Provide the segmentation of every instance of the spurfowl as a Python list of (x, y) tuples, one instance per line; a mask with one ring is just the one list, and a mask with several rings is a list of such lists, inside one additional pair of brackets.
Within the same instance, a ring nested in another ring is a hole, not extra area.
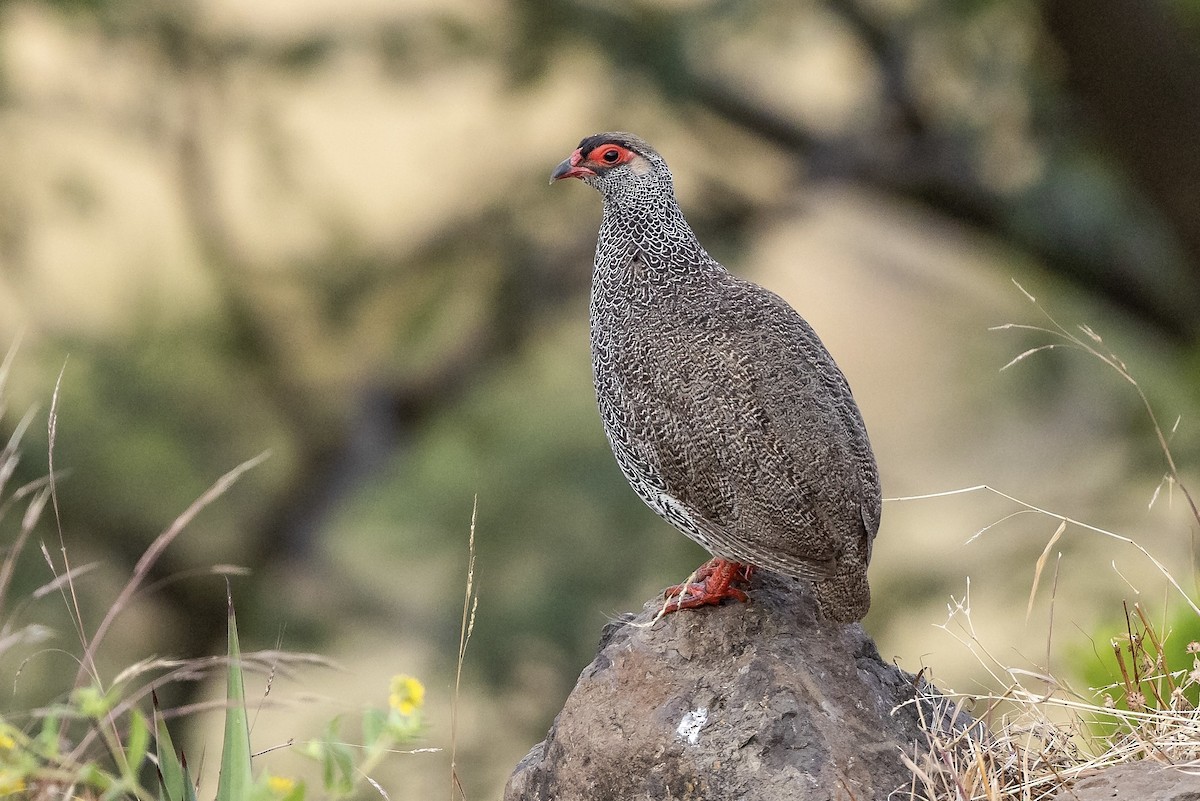
[(810, 582), (824, 615), (841, 622), (860, 620), (871, 601), (866, 572), (882, 509), (878, 472), (862, 418), (844, 376), (810, 325), (775, 293), (732, 275), (701, 247), (676, 202), (671, 174), (663, 158), (640, 137), (613, 131), (589, 136), (553, 171), (551, 180), (576, 177), (602, 193), (603, 213), (594, 264), (590, 305), (591, 347), (594, 381), (603, 427), (620, 468), (636, 493), (657, 513), (715, 556), (696, 573), (697, 583), (668, 589), (667, 612), (748, 597), (732, 584), (746, 580), (755, 565)]

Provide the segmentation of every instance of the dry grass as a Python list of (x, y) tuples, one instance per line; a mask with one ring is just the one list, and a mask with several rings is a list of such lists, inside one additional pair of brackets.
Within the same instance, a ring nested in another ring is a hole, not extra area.
[(468, 559), (459, 646), (457, 656), (451, 716), (450, 769), (451, 790), (450, 795), (452, 801), (456, 798), (466, 801), (466, 795), (457, 770), (458, 715), (461, 687), (462, 670), (465, 660), (466, 651), (474, 626), (478, 600), (474, 582), (475, 556), (475, 536), (478, 502), (477, 496), (473, 502), (468, 544)]
[[(930, 738), (927, 751), (908, 761), (915, 777), (909, 798), (931, 801), (1044, 801), (1100, 768), (1137, 760), (1151, 760), (1166, 765), (1191, 765), (1200, 760), (1200, 713), (1195, 702), (1200, 689), (1200, 642), (1177, 646), (1192, 657), (1191, 668), (1169, 671), (1166, 641), (1139, 606), (1128, 610), (1128, 633), (1111, 641), (1116, 662), (1120, 666), (1121, 682), (1092, 691), (1098, 702), (1074, 692), (1051, 677), (1009, 669), (1010, 680), (1003, 692), (989, 695), (927, 694), (917, 706)], [(950, 732), (939, 722), (966, 710), (975, 715), (976, 723), (964, 731)], [(955, 613), (969, 619), (969, 606), (961, 605)]]
[[(1166, 765), (1200, 764), (1200, 642), (1173, 642), (1168, 624), (1155, 623), (1142, 605), (1124, 607), (1125, 628), (1109, 637), (1116, 682), (1081, 693), (1051, 674), (1010, 667), (986, 650), (971, 618), (970, 581), (963, 598), (952, 600), (947, 621), (941, 626), (974, 655), (999, 692), (973, 696), (925, 688), (926, 695), (914, 702), (929, 736), (928, 749), (906, 760), (914, 776), (908, 797), (914, 801), (1048, 801), (1100, 768), (1146, 759)], [(1047, 326), (1007, 325), (998, 328), (1042, 332), (1052, 341), (1017, 355), (1004, 370), (1046, 349), (1065, 348), (1080, 351), (1102, 362), (1133, 387), (1149, 419), (1164, 460), (1165, 474), (1151, 501), (1152, 506), (1164, 487), (1183, 496), (1195, 525), (1200, 527), (1200, 511), (1181, 477), (1169, 444), (1178, 422), (1169, 433), (1163, 430), (1144, 391), (1124, 364), (1089, 326), (1065, 327), (1045, 311), (1029, 293), (1017, 286), (1047, 321)], [(1134, 539), (1038, 507), (989, 487), (979, 486), (944, 494), (985, 491), (998, 495), (1017, 505), (1019, 510), (975, 534), (979, 536), (1014, 515), (1033, 513), (1059, 522), (1036, 563), (1026, 611), (1027, 619), (1056, 545), (1064, 535), (1079, 532), (1131, 547), (1139, 557), (1150, 561), (1192, 613), (1200, 618), (1200, 607), (1164, 563)], [(945, 724), (965, 711), (975, 723), (955, 728)], [(1056, 596), (1059, 554), (1055, 558), (1050, 592), (1051, 610)], [(1051, 664), (1053, 611), (1045, 664)], [(1169, 669), (1169, 664), (1190, 661), (1190, 667)]]
[[(9, 487), (21, 458), (21, 443), (35, 416), (36, 408), (23, 415), (0, 452), (0, 522), (24, 505), (17, 534), (0, 561), (0, 653), (47, 639), (50, 630), (36, 622), (13, 628), (30, 604), (51, 594), (61, 595), (79, 642), (78, 668), (72, 692), (44, 707), (7, 713), (0, 723), (4, 766), (0, 773), (0, 795), (34, 798), (99, 798), (98, 786), (113, 785), (104, 798), (156, 798), (151, 788), (143, 787), (138, 776), (145, 752), (129, 745), (144, 718), (139, 708), (164, 684), (200, 680), (232, 666), (228, 656), (182, 660), (150, 658), (131, 664), (112, 677), (103, 676), (95, 661), (96, 651), (140, 593), (157, 585), (147, 585), (148, 575), (165, 550), (204, 508), (220, 498), (242, 475), (266, 459), (266, 453), (247, 461), (222, 476), (163, 531), (140, 558), (124, 588), (106, 609), (102, 622), (93, 632), (87, 631), (77, 584), (95, 565), (73, 565), (59, 519), (54, 448), (57, 430), (61, 372), (48, 411), (49, 475), (15, 488)], [(10, 597), (16, 567), (46, 509), (50, 508), (59, 542), (54, 550), (42, 542), (39, 549), (52, 578), (20, 600)], [(271, 674), (301, 665), (329, 666), (329, 661), (318, 655), (275, 651), (242, 652), (235, 668)], [(4, 390), (17, 348), (15, 344), (0, 363), (0, 419), (6, 411)], [(227, 706), (223, 700), (163, 711), (163, 719)], [(191, 572), (238, 574), (242, 568), (220, 565)], [(15, 686), (25, 666), (24, 661), (12, 680)], [(84, 699), (98, 702), (90, 709)]]

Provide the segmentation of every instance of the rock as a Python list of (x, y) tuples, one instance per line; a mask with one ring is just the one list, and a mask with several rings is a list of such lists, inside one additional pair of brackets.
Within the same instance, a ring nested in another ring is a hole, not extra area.
[[(651, 623), (662, 601), (652, 600), (638, 616), (628, 615), (605, 627), (598, 655), (583, 672), (544, 741), (535, 746), (517, 766), (506, 787), (504, 801), (631, 801), (643, 799), (787, 801), (865, 801), (907, 797), (913, 779), (900, 754), (927, 748), (916, 700), (928, 690), (916, 677), (882, 661), (875, 646), (858, 624), (835, 624), (819, 618), (815, 603), (797, 582), (759, 570), (751, 586), (751, 602), (676, 613)], [(946, 729), (951, 723), (935, 716), (933, 702), (920, 700), (926, 718)]]
[(1176, 767), (1147, 760), (1116, 765), (1101, 769), (1095, 774), (1079, 780), (1070, 788), (1062, 790), (1054, 796), (1054, 801), (1200, 801), (1200, 775)]

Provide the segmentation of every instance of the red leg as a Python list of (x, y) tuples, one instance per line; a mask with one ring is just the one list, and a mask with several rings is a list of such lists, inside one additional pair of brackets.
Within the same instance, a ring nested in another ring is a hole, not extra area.
[(731, 598), (740, 602), (748, 602), (749, 598), (744, 591), (731, 585), (735, 582), (749, 581), (755, 566), (715, 557), (696, 570), (696, 582), (669, 587), (664, 594), (667, 599), (663, 609), (663, 615), (683, 609), (697, 608), (706, 605), (719, 605), (723, 600)]

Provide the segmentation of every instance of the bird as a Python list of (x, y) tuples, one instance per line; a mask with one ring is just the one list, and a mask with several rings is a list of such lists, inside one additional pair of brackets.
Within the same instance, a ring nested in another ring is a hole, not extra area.
[(861, 413), (845, 377), (812, 327), (779, 295), (731, 273), (702, 247), (677, 203), (672, 175), (663, 157), (641, 137), (623, 131), (589, 135), (552, 172), (550, 183), (573, 177), (599, 191), (603, 205), (592, 275), (589, 310), (591, 359), (597, 403), (603, 428), (619, 468), (642, 502), (713, 556), (684, 583), (667, 589), (663, 613), (749, 599), (742, 586), (759, 567), (808, 582), (822, 614), (842, 624), (862, 620), (871, 605), (867, 569), (881, 516), (882, 500), (878, 469)]

